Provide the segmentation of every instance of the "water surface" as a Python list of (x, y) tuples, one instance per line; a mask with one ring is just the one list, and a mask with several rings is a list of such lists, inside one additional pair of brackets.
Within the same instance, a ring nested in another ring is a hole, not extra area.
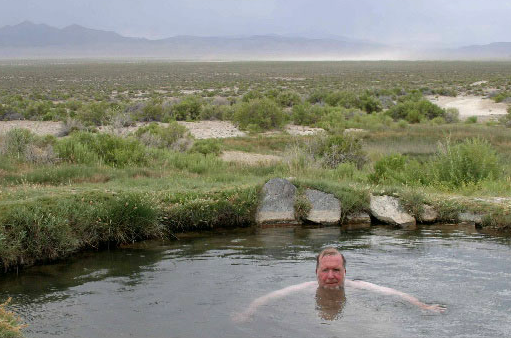
[[(84, 254), (62, 263), (26, 269), (17, 276), (13, 274), (0, 278), (0, 300), (12, 296), (14, 310), (22, 316), (29, 325), (26, 331), (26, 337), (309, 337), (507, 337), (511, 336), (511, 240), (447, 227), (441, 227), (412, 231), (400, 231), (377, 228), (367, 231), (346, 233), (336, 227), (315, 229), (293, 227), (285, 228), (245, 229), (188, 236), (172, 243), (146, 242), (127, 248)], [(259, 309), (250, 322), (238, 323), (231, 321), (231, 316), (244, 310), (253, 299), (280, 288), (315, 279), (315, 254), (326, 245), (338, 247), (347, 257), (347, 278), (364, 280), (412, 294), (427, 303), (439, 303), (448, 306), (443, 315), (426, 312), (397, 298), (348, 288), (335, 301), (310, 289), (269, 303)]]

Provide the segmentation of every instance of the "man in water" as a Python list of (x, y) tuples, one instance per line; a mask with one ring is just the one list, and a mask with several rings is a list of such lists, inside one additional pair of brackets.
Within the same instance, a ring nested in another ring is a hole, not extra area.
[[(284, 297), (295, 292), (312, 288), (317, 288), (317, 294), (318, 307), (322, 307), (321, 302), (328, 301), (328, 297), (325, 297), (325, 293), (332, 292), (336, 294), (342, 292), (340, 299), (342, 303), (339, 308), (341, 311), (344, 304), (344, 286), (349, 287), (376, 292), (387, 295), (395, 295), (422, 309), (439, 313), (445, 311), (445, 307), (438, 304), (429, 305), (422, 302), (414, 296), (404, 293), (394, 289), (380, 286), (368, 282), (351, 280), (345, 278), (346, 272), (346, 259), (337, 249), (330, 247), (321, 251), (317, 257), (316, 262), (316, 273), (317, 281), (307, 282), (290, 286), (270, 293), (254, 300), (244, 312), (233, 316), (233, 320), (238, 321), (246, 321), (255, 313), (258, 308), (272, 300)], [(336, 316), (328, 316), (332, 319)], [(318, 295), (324, 295), (319, 298)]]

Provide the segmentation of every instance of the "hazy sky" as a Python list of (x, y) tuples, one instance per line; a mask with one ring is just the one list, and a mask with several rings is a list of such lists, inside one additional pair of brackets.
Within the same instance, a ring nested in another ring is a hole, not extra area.
[(14, 0), (0, 0), (0, 26), (17, 24), (25, 20), (52, 25), (60, 28), (74, 23), (91, 28), (115, 31), (123, 35), (152, 38), (160, 38), (178, 35), (199, 35), (203, 36), (226, 35), (283, 34), (303, 35), (307, 32), (311, 34), (338, 35), (391, 44), (400, 44), (452, 46), (500, 41), (511, 41), (511, 0), (223, 0)]

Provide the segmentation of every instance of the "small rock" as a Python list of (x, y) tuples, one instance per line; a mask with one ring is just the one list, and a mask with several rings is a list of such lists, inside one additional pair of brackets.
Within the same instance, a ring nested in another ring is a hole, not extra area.
[(371, 219), (369, 214), (365, 212), (362, 212), (358, 213), (350, 215), (347, 216), (346, 221), (345, 223), (349, 224), (362, 223), (366, 223), (370, 225), (371, 223)]
[(296, 187), (287, 180), (280, 178), (276, 178), (267, 182), (262, 189), (262, 200), (256, 214), (256, 221), (258, 224), (297, 223), (296, 219), (295, 219), (294, 206), (296, 191)]
[(420, 217), (421, 222), (430, 223), (431, 223), (435, 222), (438, 218), (438, 213), (432, 206), (428, 205), (423, 205), (423, 211)]
[(369, 214), (364, 212), (359, 212), (361, 213), (354, 214), (347, 216), (346, 223), (345, 221), (342, 225), (342, 229), (345, 230), (366, 229), (370, 228), (371, 226), (371, 219)]
[(389, 196), (373, 196), (372, 194), (370, 202), (370, 210), (372, 215), (377, 219), (382, 222), (389, 224), (396, 225), (402, 228), (410, 229), (415, 228), (416, 224), (415, 218), (410, 215), (403, 210), (399, 204), (399, 199)]
[(307, 215), (306, 220), (316, 223), (323, 224), (335, 224), (340, 221), (341, 213), (341, 206), (339, 200), (335, 198), (333, 194), (329, 194), (316, 190), (310, 189), (305, 190), (305, 196), (311, 205), (311, 209)]

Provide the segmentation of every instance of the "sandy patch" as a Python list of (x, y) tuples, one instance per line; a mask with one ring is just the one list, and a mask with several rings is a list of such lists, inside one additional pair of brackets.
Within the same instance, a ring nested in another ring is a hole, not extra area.
[(294, 125), (290, 124), (285, 127), (285, 130), (291, 135), (299, 135), (297, 136), (312, 135), (324, 132), (325, 130), (321, 128), (316, 128), (304, 126)]
[(435, 97), (429, 95), (428, 99), (432, 102), (443, 108), (457, 108), (459, 111), (459, 117), (463, 120), (471, 116), (482, 117), (482, 120), (493, 120), (497, 119), (501, 116), (507, 114), (507, 104), (503, 103), (497, 103), (490, 99), (477, 96), (461, 96), (455, 97), (441, 96)]
[(15, 128), (21, 128), (28, 129), (34, 133), (38, 135), (55, 135), (59, 134), (62, 128), (61, 122), (45, 121), (34, 121), (18, 120), (13, 121), (0, 121), (0, 134), (3, 134)]
[(268, 164), (280, 161), (281, 157), (274, 155), (268, 155), (253, 153), (249, 153), (238, 151), (225, 151), (221, 154), (220, 158), (227, 162), (233, 162), (247, 164), (251, 165), (260, 164)]
[(186, 127), (190, 132), (196, 139), (221, 138), (227, 138), (232, 137), (245, 136), (246, 134), (240, 130), (229, 121), (208, 121), (190, 122), (186, 122), (180, 121), (178, 123)]
[(483, 81), (479, 81), (471, 83), (470, 86), (476, 86), (488, 83), (488, 81), (484, 80)]

